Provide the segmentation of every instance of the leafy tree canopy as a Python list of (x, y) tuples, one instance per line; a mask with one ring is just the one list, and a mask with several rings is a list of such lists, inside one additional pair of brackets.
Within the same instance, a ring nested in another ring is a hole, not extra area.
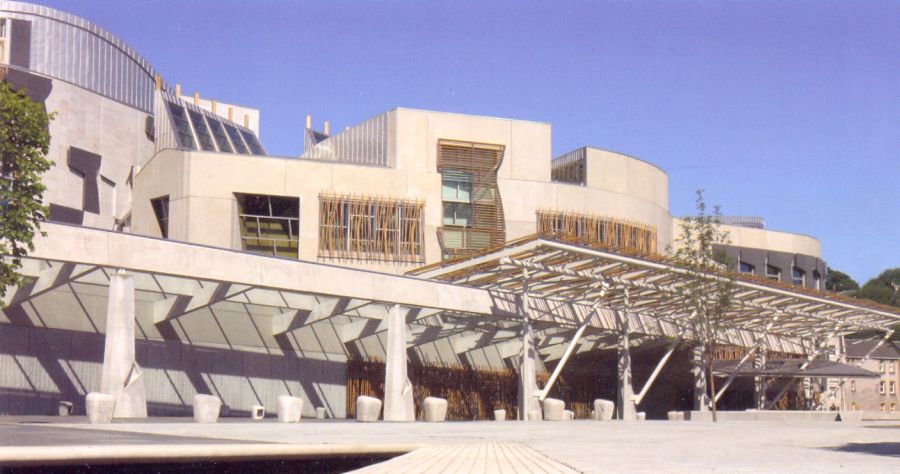
[(884, 271), (878, 276), (868, 281), (857, 293), (857, 297), (864, 298), (883, 304), (900, 307), (900, 268), (892, 268)]
[(40, 230), (40, 223), (48, 218), (48, 210), (41, 202), (46, 187), (41, 183), (41, 175), (48, 170), (53, 163), (45, 157), (49, 148), (49, 123), (53, 118), (52, 114), (48, 114), (42, 104), (34, 102), (21, 91), (16, 91), (5, 81), (0, 86), (0, 255), (4, 256), (0, 261), (0, 297), (4, 297), (8, 286), (19, 285), (24, 281), (19, 273), (22, 257), (34, 249), (32, 241), (35, 232)]
[(839, 292), (845, 292), (858, 290), (860, 285), (848, 275), (833, 268), (828, 268), (828, 273), (826, 281), (826, 289), (830, 291)]

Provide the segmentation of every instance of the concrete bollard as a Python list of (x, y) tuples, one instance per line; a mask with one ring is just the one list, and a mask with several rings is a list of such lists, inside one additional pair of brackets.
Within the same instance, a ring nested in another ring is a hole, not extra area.
[(668, 420), (673, 421), (684, 421), (684, 412), (682, 411), (669, 411), (667, 414)]
[(448, 403), (446, 399), (435, 397), (427, 397), (423, 400), (424, 416), (424, 421), (431, 422), (442, 422), (446, 420), (446, 418), (448, 407)]
[(72, 414), (73, 408), (73, 403), (66, 401), (59, 401), (58, 406), (58, 416), (68, 416)]
[(494, 410), (494, 420), (497, 421), (505, 421), (506, 419), (506, 410), (504, 409), (496, 409), (498, 410)]
[(196, 394), (193, 399), (193, 411), (195, 422), (202, 423), (214, 423), (217, 421), (222, 404), (221, 399), (216, 396), (205, 394)]
[(86, 410), (89, 421), (93, 424), (105, 424), (111, 422), (114, 414), (116, 402), (113, 395), (97, 392), (89, 392), (86, 397)]
[(539, 410), (529, 410), (527, 414), (527, 421), (541, 421), (541, 411)]
[(594, 409), (594, 419), (600, 421), (609, 421), (613, 418), (615, 410), (615, 404), (611, 401), (603, 399), (597, 399), (593, 401)]
[(646, 413), (644, 412), (638, 412), (636, 415), (636, 420), (639, 421), (645, 421), (646, 419)]
[(323, 407), (316, 407), (316, 419), (325, 419), (326, 417), (326, 409)]
[(575, 415), (574, 411), (570, 410), (564, 410), (563, 413), (563, 421), (571, 421), (575, 419)]
[(378, 421), (382, 406), (382, 401), (376, 398), (367, 396), (359, 396), (356, 401), (356, 420), (360, 422), (374, 422)]
[(278, 410), (278, 421), (284, 423), (297, 423), (301, 421), (301, 418), (304, 402), (302, 398), (285, 395), (277, 396)]
[(264, 407), (260, 405), (253, 405), (251, 408), (251, 419), (256, 420), (262, 420), (265, 416), (266, 411)]
[(562, 421), (563, 417), (563, 412), (565, 408), (565, 403), (561, 400), (553, 398), (545, 398), (542, 403), (543, 413), (545, 421)]

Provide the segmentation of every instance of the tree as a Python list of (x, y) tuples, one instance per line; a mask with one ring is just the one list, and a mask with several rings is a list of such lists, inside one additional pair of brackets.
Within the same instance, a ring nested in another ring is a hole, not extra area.
[(858, 283), (852, 279), (849, 275), (829, 267), (827, 271), (826, 290), (830, 291), (843, 293), (844, 292), (853, 292), (859, 289)]
[(46, 188), (41, 181), (41, 175), (48, 170), (53, 163), (45, 157), (49, 149), (49, 124), (54, 115), (47, 113), (42, 105), (33, 101), (22, 91), (16, 91), (5, 81), (0, 86), (0, 212), (0, 255), (4, 256), (0, 261), (0, 298), (4, 297), (8, 286), (18, 286), (24, 282), (19, 272), (22, 265), (21, 259), (34, 249), (32, 242), (35, 232), (40, 231), (40, 223), (48, 218), (48, 208), (41, 203)]
[(730, 266), (723, 252), (717, 251), (717, 245), (726, 245), (730, 243), (728, 233), (720, 229), (721, 215), (719, 207), (715, 205), (713, 214), (708, 214), (702, 190), (698, 190), (696, 201), (697, 216), (682, 218), (681, 223), (681, 234), (676, 240), (677, 247), (673, 256), (675, 263), (685, 269), (684, 282), (678, 291), (686, 306), (694, 315), (695, 332), (704, 354), (704, 368), (711, 393), (711, 405), (713, 421), (717, 421), (715, 380), (713, 374), (713, 361), (725, 314), (734, 304), (733, 296), (735, 284), (732, 275), (727, 271)]
[(856, 297), (865, 298), (881, 304), (893, 306), (900, 306), (900, 268), (892, 268), (884, 271), (878, 276), (870, 280), (857, 292)]

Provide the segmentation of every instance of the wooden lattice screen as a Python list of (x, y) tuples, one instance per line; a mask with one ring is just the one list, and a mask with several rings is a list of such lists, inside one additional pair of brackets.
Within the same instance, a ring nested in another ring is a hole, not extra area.
[(391, 261), (418, 263), (424, 262), (423, 229), (423, 212), (424, 202), (378, 197), (326, 194), (319, 194), (319, 257), (326, 258)]
[(465, 227), (444, 227), (440, 229), (438, 235), (444, 255), (451, 256), (470, 253), (482, 249), (502, 246), (505, 242), (505, 227), (503, 207), (497, 181), (497, 172), (502, 162), (505, 149), (504, 145), (486, 144), (445, 140), (439, 140), (437, 168), (440, 173), (451, 172), (469, 175), (472, 179), (472, 215), (470, 224)]
[(611, 248), (642, 254), (654, 254), (657, 250), (657, 233), (654, 227), (647, 225), (619, 219), (571, 212), (550, 211), (537, 210), (538, 234), (551, 237), (559, 237), (563, 239), (589, 245), (600, 245)]

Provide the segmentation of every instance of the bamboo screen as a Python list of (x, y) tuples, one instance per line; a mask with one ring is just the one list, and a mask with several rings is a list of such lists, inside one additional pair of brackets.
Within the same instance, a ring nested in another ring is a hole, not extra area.
[(379, 197), (319, 194), (319, 257), (326, 258), (387, 261), (419, 263), (424, 262), (423, 229), (423, 212), (424, 202)]
[(606, 217), (571, 212), (549, 211), (537, 210), (538, 231), (539, 235), (562, 238), (568, 240), (589, 245), (599, 244), (611, 248), (643, 254), (654, 254), (657, 250), (657, 233), (654, 227), (629, 221)]
[(444, 253), (447, 257), (470, 253), (481, 249), (502, 246), (505, 242), (505, 227), (503, 207), (497, 183), (497, 172), (502, 162), (505, 149), (504, 145), (497, 145), (445, 140), (439, 140), (438, 145), (438, 154), (437, 167), (439, 172), (457, 175), (462, 174), (471, 176), (472, 184), (471, 203), (472, 207), (471, 220), (467, 226), (445, 226), (440, 229), (438, 235)]

